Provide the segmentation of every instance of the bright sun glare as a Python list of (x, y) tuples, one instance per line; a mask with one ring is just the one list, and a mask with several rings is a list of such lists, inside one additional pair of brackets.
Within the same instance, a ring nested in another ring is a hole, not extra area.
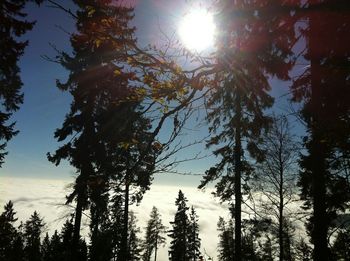
[(185, 15), (183, 19), (180, 24), (179, 30), (179, 34), (185, 46), (190, 50), (199, 52), (213, 46), (214, 40), (215, 27), (213, 19), (213, 15), (207, 11), (203, 9), (198, 9), (192, 11)]

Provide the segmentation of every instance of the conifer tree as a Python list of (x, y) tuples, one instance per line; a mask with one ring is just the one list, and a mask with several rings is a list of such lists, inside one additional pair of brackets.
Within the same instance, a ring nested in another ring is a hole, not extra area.
[(229, 261), (234, 260), (234, 229), (232, 221), (227, 222), (221, 217), (219, 217), (219, 222), (218, 220), (217, 228), (219, 232), (219, 236), (218, 255), (218, 260), (221, 261)]
[(189, 217), (188, 238), (188, 257), (190, 261), (194, 261), (199, 260), (200, 254), (201, 239), (199, 237), (199, 230), (198, 217), (195, 210), (193, 206), (192, 205), (191, 210)]
[(25, 247), (24, 249), (27, 260), (36, 261), (41, 261), (41, 235), (43, 231), (45, 224), (42, 219), (36, 211), (34, 211), (34, 212), (29, 219), (25, 222), (24, 227), (24, 235), (23, 233), (24, 239)]
[(154, 261), (158, 260), (157, 259), (157, 253), (159, 246), (165, 244), (165, 239), (164, 234), (166, 229), (162, 222), (160, 214), (158, 210), (154, 205), (153, 207), (150, 216), (150, 218), (147, 224), (145, 237), (143, 245), (144, 245), (143, 249), (143, 261), (151, 261), (151, 257), (154, 252)]
[(50, 239), (48, 234), (47, 232), (42, 242), (41, 247), (41, 260), (44, 261), (50, 261), (52, 260), (51, 255), (51, 246)]
[(268, 74), (283, 80), (289, 79), (288, 73), (292, 64), (289, 59), (292, 53), (291, 48), (295, 43), (294, 24), (290, 22), (292, 13), (284, 13), (278, 12), (282, 9), (280, 1), (228, 1), (224, 0), (216, 2), (219, 12), (217, 19), (217, 28), (219, 28), (216, 57), (218, 66), (218, 71), (215, 75), (216, 86), (209, 95), (207, 107), (209, 112), (207, 118), (211, 125), (209, 130), (213, 135), (207, 145), (214, 147), (214, 155), (220, 157), (219, 162), (207, 171), (200, 187), (201, 188), (211, 181), (218, 179), (216, 194), (223, 200), (234, 201), (235, 212), (235, 260), (241, 260), (242, 234), (241, 208), (242, 200), (242, 180), (247, 180), (251, 170), (244, 152), (249, 151), (250, 156), (261, 159), (256, 146), (259, 141), (262, 130), (268, 128), (269, 118), (264, 115), (264, 110), (272, 106), (273, 100), (268, 93), (270, 86), (268, 80)]
[(17, 220), (16, 216), (15, 218), (16, 213), (13, 208), (13, 204), (10, 200), (4, 207), (4, 211), (0, 216), (0, 260), (10, 260), (11, 258), (12, 250), (14, 250), (15, 244), (18, 234), (16, 229), (14, 226), (14, 224)]
[(13, 248), (11, 249), (11, 253), (10, 258), (7, 259), (10, 261), (24, 261), (25, 259), (24, 245), (23, 234), (19, 231), (17, 234), (13, 244)]
[[(132, 35), (135, 29), (128, 25), (132, 17), (132, 9), (119, 5), (115, 5), (110, 1), (93, 1), (88, 5), (83, 1), (74, 1), (78, 8), (75, 18), (77, 19), (77, 32), (71, 36), (71, 43), (73, 47), (73, 56), (61, 52), (59, 59), (60, 63), (71, 72), (69, 78), (65, 83), (58, 82), (57, 86), (62, 90), (67, 91), (72, 95), (73, 99), (70, 112), (66, 117), (62, 127), (55, 132), (55, 137), (59, 141), (69, 140), (56, 151), (54, 155), (48, 155), (50, 160), (58, 165), (62, 159), (66, 159), (77, 169), (77, 176), (73, 192), (67, 197), (67, 203), (77, 201), (75, 213), (73, 251), (77, 248), (83, 210), (87, 209), (90, 202), (94, 221), (92, 225), (96, 235), (102, 221), (99, 217), (106, 215), (107, 196), (101, 197), (108, 189), (108, 182), (113, 176), (118, 184), (122, 181), (125, 185), (125, 213), (126, 217), (128, 213), (129, 198), (128, 191), (131, 182), (146, 182), (145, 187), (149, 184), (145, 175), (140, 178), (135, 177), (135, 173), (143, 173), (152, 167), (152, 158), (148, 158), (143, 161), (147, 166), (140, 166), (135, 170), (126, 171), (130, 166), (127, 160), (139, 160), (134, 156), (137, 146), (142, 146), (141, 138), (150, 126), (146, 120), (140, 119), (140, 114), (137, 110), (139, 105), (138, 100), (126, 101), (133, 93), (130, 83), (135, 80), (135, 74), (127, 63), (128, 58), (127, 53), (128, 47), (135, 41)], [(124, 238), (121, 242), (126, 242), (128, 217), (124, 220)], [(105, 36), (107, 34), (113, 36), (113, 39)], [(127, 245), (123, 245), (122, 250), (126, 249)], [(152, 154), (152, 149), (147, 151)]]
[(123, 220), (124, 216), (123, 209), (123, 199), (120, 193), (119, 194), (118, 192), (113, 195), (113, 199), (111, 201), (111, 208), (110, 212), (111, 218), (112, 243), (112, 250), (113, 260), (120, 260), (121, 248), (121, 244), (123, 228), (124, 221)]
[[(108, 184), (103, 186), (96, 186), (92, 191), (91, 196), (91, 202), (90, 211), (91, 215), (90, 226), (90, 238), (89, 259), (99, 261), (110, 260), (112, 256), (112, 237), (111, 224), (109, 215), (108, 202), (109, 204)], [(109, 181), (103, 181), (107, 183)]]
[(137, 226), (137, 221), (136, 217), (132, 211), (130, 211), (129, 214), (129, 219), (128, 226), (129, 224), (128, 231), (128, 248), (127, 255), (128, 253), (127, 260), (130, 261), (137, 261), (141, 260), (141, 250), (142, 252), (141, 245), (141, 241), (139, 237), (140, 230)]
[(170, 233), (168, 236), (172, 239), (170, 243), (169, 258), (172, 261), (189, 261), (188, 252), (188, 236), (189, 222), (187, 212), (189, 208), (187, 206), (187, 200), (181, 190), (179, 190), (177, 200), (176, 198), (175, 205), (177, 206), (177, 210), (175, 214), (174, 221), (169, 223), (172, 225), (172, 229), (169, 231)]
[(61, 231), (60, 236), (62, 243), (62, 256), (63, 256), (62, 260), (68, 261), (73, 260), (73, 254), (74, 254), (75, 258), (74, 260), (81, 261), (86, 261), (87, 259), (87, 247), (85, 241), (80, 238), (79, 241), (78, 246), (78, 250), (77, 248), (75, 252), (76, 253), (72, 253), (72, 245), (74, 241), (74, 225), (72, 220), (66, 220), (65, 224), (63, 226)]
[(309, 221), (308, 228), (311, 236), (311, 240), (314, 245), (313, 252), (314, 261), (331, 259), (328, 241), (328, 235), (332, 222), (337, 216), (339, 212), (344, 211), (346, 204), (349, 200), (349, 196), (343, 170), (340, 166), (340, 161), (349, 157), (349, 102), (350, 97), (349, 84), (349, 61), (350, 53), (347, 43), (349, 39), (350, 19), (349, 3), (345, 1), (316, 0), (312, 1), (301, 2), (297, 15), (308, 22), (300, 32), (306, 44), (303, 54), (303, 62), (308, 64), (305, 69), (293, 83), (292, 88), (295, 101), (304, 101), (301, 116), (307, 128), (307, 134), (304, 140), (304, 145), (307, 152), (302, 155), (300, 165), (302, 169), (299, 184), (302, 189), (302, 196), (306, 201), (305, 207), (313, 209), (312, 216)]
[[(30, 22), (24, 19), (27, 15), (24, 9), (27, 2), (35, 2), (30, 0), (5, 0), (0, 2), (0, 51), (1, 55), (0, 60), (0, 133), (0, 168), (3, 163), (6, 153), (6, 143), (19, 132), (15, 130), (15, 123), (9, 123), (10, 118), (13, 113), (18, 110), (20, 105), (23, 101), (23, 95), (21, 92), (21, 88), (23, 84), (20, 77), (20, 69), (18, 65), (18, 61), (23, 54), (25, 48), (28, 44), (28, 41), (24, 41), (19, 38), (34, 27), (35, 22)], [(36, 4), (40, 4), (42, 0), (35, 0)]]
[(51, 261), (67, 260), (64, 255), (65, 249), (64, 249), (61, 237), (58, 233), (56, 229), (54, 233), (51, 237), (50, 242), (50, 255)]

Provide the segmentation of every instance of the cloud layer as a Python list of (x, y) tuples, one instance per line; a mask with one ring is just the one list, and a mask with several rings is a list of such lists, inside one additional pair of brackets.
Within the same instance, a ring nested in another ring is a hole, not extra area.
[[(171, 227), (169, 222), (173, 220), (176, 209), (175, 202), (179, 189), (183, 191), (188, 200), (188, 206), (194, 206), (199, 217), (200, 235), (202, 242), (201, 250), (211, 256), (216, 257), (217, 246), (218, 242), (218, 234), (216, 229), (216, 225), (219, 216), (228, 217), (227, 206), (222, 205), (211, 195), (210, 190), (203, 192), (191, 187), (185, 187), (158, 185), (153, 185), (150, 191), (146, 193), (143, 200), (139, 206), (132, 206), (131, 208), (136, 214), (139, 220), (139, 226), (143, 229), (146, 225), (150, 213), (153, 206), (158, 208), (162, 216), (163, 224), (169, 228)], [(20, 221), (26, 221), (35, 210), (39, 212), (47, 225), (46, 228), (50, 235), (56, 229), (60, 229), (66, 218), (71, 212), (72, 208), (64, 205), (65, 197), (69, 191), (69, 181), (59, 180), (0, 177), (0, 205), (2, 206), (11, 199), (14, 203), (15, 210)], [(169, 241), (166, 246), (159, 251), (159, 260), (162, 261), (168, 260), (168, 253)], [(86, 228), (83, 234), (87, 235), (88, 232)]]

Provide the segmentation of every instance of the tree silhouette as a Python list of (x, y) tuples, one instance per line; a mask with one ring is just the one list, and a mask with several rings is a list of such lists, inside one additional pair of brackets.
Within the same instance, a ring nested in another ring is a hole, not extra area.
[(188, 236), (189, 222), (187, 214), (188, 209), (187, 204), (187, 200), (181, 190), (179, 190), (177, 200), (176, 198), (175, 205), (177, 206), (177, 210), (175, 214), (174, 221), (169, 223), (172, 225), (172, 229), (169, 231), (170, 233), (168, 236), (172, 239), (170, 244), (169, 257), (171, 261), (189, 261), (188, 252)]
[(198, 217), (195, 210), (193, 206), (192, 205), (189, 216), (188, 238), (188, 259), (194, 261), (199, 260), (200, 254), (201, 239), (199, 237), (199, 230)]
[(349, 201), (349, 195), (344, 177), (344, 171), (341, 166), (340, 161), (348, 159), (349, 151), (349, 101), (350, 96), (349, 87), (349, 48), (345, 43), (349, 41), (349, 36), (346, 32), (350, 29), (350, 18), (349, 5), (347, 1), (324, 1), (305, 1), (296, 14), (306, 21), (305, 25), (300, 31), (306, 43), (302, 61), (307, 65), (304, 70), (294, 81), (292, 87), (295, 101), (304, 101), (301, 117), (305, 123), (307, 130), (307, 135), (303, 141), (307, 152), (303, 154), (300, 164), (302, 170), (299, 183), (302, 189), (302, 196), (306, 201), (305, 207), (313, 210), (312, 216), (309, 221), (308, 230), (310, 231), (312, 243), (314, 244), (313, 253), (314, 260), (331, 260), (327, 239), (332, 222), (340, 211), (344, 211), (345, 203)]
[(50, 241), (49, 256), (49, 257), (51, 261), (66, 260), (64, 254), (65, 250), (63, 244), (61, 236), (58, 233), (56, 229), (54, 233), (51, 237)]
[[(112, 1), (92, 1), (89, 6), (83, 1), (74, 1), (78, 8), (75, 16), (78, 31), (70, 37), (73, 50), (73, 56), (60, 52), (59, 61), (71, 73), (66, 83), (56, 82), (59, 89), (69, 92), (73, 98), (70, 111), (67, 115), (62, 127), (55, 132), (55, 138), (59, 141), (67, 141), (52, 155), (48, 155), (50, 161), (58, 165), (62, 159), (67, 159), (76, 169), (78, 174), (75, 183), (73, 192), (67, 197), (67, 203), (77, 201), (75, 213), (73, 251), (77, 249), (81, 223), (82, 212), (91, 204), (95, 228), (99, 226), (99, 217), (105, 213), (107, 204), (105, 194), (108, 189), (109, 181), (113, 174), (120, 180), (125, 179), (125, 168), (121, 170), (119, 166), (125, 166), (125, 161), (120, 161), (130, 144), (137, 142), (138, 136), (138, 130), (134, 129), (135, 124), (133, 120), (138, 117), (138, 100), (126, 102), (126, 98), (131, 96), (133, 92), (129, 83), (135, 80), (135, 75), (127, 64), (128, 57), (126, 53), (130, 43), (134, 41), (132, 34), (134, 29), (128, 25), (132, 17), (132, 9), (112, 4)], [(107, 33), (114, 36), (114, 40), (100, 36)], [(147, 129), (144, 125), (139, 127)]]
[(166, 241), (165, 240), (164, 234), (166, 230), (166, 228), (162, 223), (161, 217), (159, 212), (157, 208), (154, 206), (153, 207), (150, 215), (150, 219), (148, 220), (145, 235), (143, 251), (144, 251), (143, 256), (143, 261), (151, 261), (151, 257), (154, 251), (154, 261), (158, 260), (157, 259), (157, 253), (159, 246), (164, 245)]
[(47, 232), (42, 242), (41, 247), (41, 260), (45, 261), (49, 261), (52, 260), (51, 257), (51, 252), (50, 250), (51, 246), (50, 239), (48, 234)]
[(128, 246), (127, 256), (127, 260), (133, 261), (137, 261), (141, 260), (141, 250), (142, 252), (141, 245), (141, 241), (139, 237), (140, 230), (137, 226), (137, 221), (136, 217), (132, 211), (129, 212), (128, 233), (128, 242), (127, 246)]
[(23, 234), (25, 245), (24, 252), (25, 250), (25, 255), (28, 260), (35, 261), (41, 261), (41, 235), (43, 231), (43, 228), (45, 225), (43, 221), (40, 217), (38, 213), (35, 210), (34, 212), (29, 219), (25, 222), (24, 227), (24, 234)]
[(234, 195), (235, 219), (235, 259), (241, 260), (241, 215), (242, 193), (242, 181), (247, 179), (251, 170), (244, 152), (249, 151), (251, 156), (259, 158), (257, 147), (262, 129), (268, 128), (269, 118), (264, 115), (264, 110), (272, 106), (273, 100), (267, 92), (270, 90), (267, 74), (283, 80), (289, 80), (288, 71), (293, 67), (290, 58), (292, 54), (291, 48), (295, 42), (294, 24), (292, 22), (292, 13), (282, 12), (284, 6), (278, 1), (218, 1), (217, 6), (219, 13), (217, 17), (217, 26), (219, 30), (217, 42), (217, 51), (215, 55), (218, 69), (215, 75), (212, 91), (208, 97), (208, 120), (211, 124), (209, 129), (213, 136), (206, 146), (214, 148), (214, 154), (220, 158), (219, 162), (207, 171), (200, 188), (204, 187), (208, 182), (218, 179), (216, 194), (223, 200), (233, 201)]
[(10, 200), (4, 207), (4, 211), (0, 216), (0, 259), (3, 260), (12, 260), (12, 255), (14, 250), (15, 244), (18, 234), (16, 229), (14, 226), (14, 224), (17, 220), (16, 216), (15, 218), (16, 213), (13, 208), (13, 204)]
[[(34, 27), (35, 22), (30, 22), (24, 19), (27, 15), (24, 9), (27, 2), (35, 2), (30, 0), (5, 0), (0, 2), (0, 18), (1, 22), (0, 27), (0, 51), (1, 55), (0, 60), (0, 102), (1, 106), (0, 115), (0, 167), (4, 162), (4, 158), (8, 152), (5, 151), (7, 142), (19, 132), (15, 130), (15, 123), (9, 123), (10, 118), (14, 112), (18, 110), (23, 101), (23, 95), (21, 92), (21, 88), (23, 84), (20, 77), (20, 69), (18, 65), (18, 61), (23, 54), (25, 48), (28, 44), (28, 41), (24, 41), (19, 38)], [(41, 4), (42, 0), (34, 0), (37, 4)]]
[(232, 221), (227, 222), (221, 217), (219, 217), (219, 220), (217, 225), (217, 229), (219, 232), (218, 256), (218, 260), (221, 261), (230, 261), (234, 259), (234, 229)]
[(290, 229), (288, 225), (289, 221), (289, 216), (294, 213), (286, 212), (286, 208), (296, 200), (296, 187), (297, 171), (296, 169), (299, 150), (298, 145), (290, 130), (290, 126), (286, 117), (282, 116), (280, 117), (274, 117), (272, 125), (269, 131), (263, 135), (261, 144), (258, 145), (264, 156), (264, 160), (257, 165), (254, 180), (255, 185), (258, 193), (261, 193), (261, 208), (259, 215), (263, 214), (277, 220), (277, 233), (279, 249), (279, 260), (290, 260), (290, 244), (286, 242), (290, 239)]
[[(74, 260), (81, 261), (86, 261), (87, 259), (87, 252), (88, 252), (85, 240), (79, 239), (78, 246), (78, 247), (75, 251), (75, 253), (72, 252), (72, 244), (74, 244), (74, 225), (72, 220), (66, 220), (65, 224), (63, 226), (61, 231), (60, 236), (62, 243), (62, 253), (63, 257), (62, 259), (66, 261), (74, 259), (73, 258), (73, 254), (75, 258)], [(54, 243), (53, 239), (52, 240)]]

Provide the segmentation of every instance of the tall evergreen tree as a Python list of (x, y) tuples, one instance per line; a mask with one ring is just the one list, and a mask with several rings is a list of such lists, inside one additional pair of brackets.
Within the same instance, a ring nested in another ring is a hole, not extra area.
[[(134, 92), (130, 84), (137, 79), (132, 69), (128, 64), (128, 49), (135, 41), (133, 37), (134, 28), (130, 27), (129, 23), (133, 16), (132, 9), (109, 1), (91, 1), (88, 6), (85, 1), (74, 1), (78, 8), (76, 15), (77, 32), (70, 37), (73, 50), (72, 56), (62, 52), (58, 61), (71, 72), (69, 78), (65, 83), (58, 82), (57, 86), (62, 90), (67, 91), (72, 95), (73, 99), (71, 110), (67, 115), (62, 127), (55, 132), (55, 137), (59, 141), (69, 140), (56, 151), (54, 155), (48, 155), (50, 160), (58, 165), (62, 159), (66, 159), (77, 169), (77, 176), (73, 192), (67, 197), (67, 203), (76, 202), (74, 229), (74, 239), (72, 247), (73, 253), (78, 245), (82, 213), (91, 203), (93, 234), (97, 236), (102, 221), (101, 217), (106, 214), (107, 198), (106, 194), (110, 178), (116, 179), (116, 184), (125, 183), (124, 231), (121, 250), (126, 251), (127, 227), (130, 183), (143, 183), (147, 189), (150, 181), (145, 175), (137, 177), (136, 173), (145, 174), (152, 166), (152, 157), (143, 157), (143, 165), (135, 167), (131, 164), (133, 160), (138, 163), (135, 152), (145, 144), (139, 141), (145, 137), (145, 131), (151, 127), (148, 122), (140, 117), (138, 100), (127, 100)], [(147, 153), (153, 153), (151, 148)]]
[(123, 199), (120, 193), (117, 191), (118, 192), (113, 195), (113, 199), (111, 201), (111, 207), (110, 211), (111, 219), (112, 243), (112, 250), (113, 260), (120, 260), (121, 249), (121, 245), (123, 228), (124, 221), (123, 220), (124, 216), (123, 205)]
[[(82, 261), (86, 261), (87, 259), (87, 248), (86, 244), (84, 240), (80, 238), (78, 243), (78, 247), (75, 252), (76, 253), (72, 253), (72, 245), (74, 242), (74, 225), (72, 220), (66, 220), (66, 221), (62, 228), (61, 232), (59, 236), (61, 238), (62, 244), (62, 256), (63, 256), (61, 260), (68, 261), (73, 260)], [(58, 244), (58, 239), (56, 238), (57, 239), (52, 238), (52, 243), (57, 242)], [(57, 243), (55, 247), (59, 246)]]
[(11, 256), (15, 246), (15, 242), (17, 238), (18, 234), (16, 229), (14, 226), (14, 224), (17, 220), (16, 216), (15, 218), (16, 213), (13, 208), (13, 204), (10, 200), (4, 207), (4, 211), (0, 216), (0, 260), (12, 260)]
[(187, 206), (187, 200), (181, 190), (179, 190), (177, 200), (176, 198), (175, 205), (177, 206), (177, 210), (175, 214), (174, 221), (169, 223), (172, 225), (172, 229), (170, 231), (169, 237), (172, 239), (170, 243), (169, 258), (172, 261), (189, 261), (188, 252), (188, 236), (189, 222), (187, 212), (189, 208)]
[(297, 13), (307, 22), (301, 32), (306, 44), (303, 55), (303, 62), (309, 65), (293, 83), (294, 100), (304, 102), (301, 117), (305, 122), (308, 134), (304, 141), (307, 152), (302, 156), (300, 164), (302, 170), (299, 183), (302, 189), (302, 196), (306, 201), (305, 207), (313, 210), (308, 226), (314, 246), (313, 251), (313, 260), (331, 260), (329, 245), (327, 241), (330, 225), (340, 211), (344, 211), (345, 203), (349, 201), (349, 193), (339, 163), (341, 159), (348, 158), (349, 152), (349, 102), (350, 97), (349, 84), (349, 62), (350, 52), (347, 43), (350, 39), (346, 32), (350, 30), (350, 19), (349, 2), (345, 1), (315, 0), (317, 1), (300, 1), (302, 6)]
[[(95, 186), (90, 195), (91, 199), (90, 214), (91, 219), (90, 222), (90, 240), (89, 259), (99, 261), (110, 260), (112, 256), (112, 238), (111, 221), (110, 221), (108, 205), (109, 202), (108, 185), (104, 184), (103, 186)], [(107, 183), (109, 181), (102, 181)], [(103, 178), (101, 176), (101, 181)]]
[(154, 205), (153, 207), (150, 216), (150, 218), (147, 224), (144, 242), (143, 245), (144, 245), (143, 249), (143, 261), (151, 261), (151, 257), (154, 252), (154, 261), (158, 260), (157, 259), (157, 253), (159, 246), (165, 244), (165, 239), (164, 234), (166, 229), (162, 222), (160, 214), (158, 210)]
[(13, 248), (11, 250), (11, 257), (6, 260), (13, 261), (24, 261), (25, 259), (24, 244), (23, 235), (20, 231), (16, 236), (15, 240), (13, 244)]
[(137, 221), (136, 217), (132, 211), (129, 212), (128, 233), (128, 248), (127, 255), (128, 253), (127, 260), (130, 261), (137, 261), (141, 260), (141, 250), (142, 252), (141, 245), (141, 241), (139, 237), (140, 230), (137, 226)]
[[(23, 54), (25, 48), (28, 44), (28, 41), (24, 41), (19, 38), (27, 32), (31, 30), (35, 23), (24, 20), (27, 15), (24, 9), (27, 2), (35, 2), (30, 0), (5, 0), (0, 2), (0, 51), (1, 55), (0, 60), (0, 133), (0, 168), (4, 161), (4, 157), (8, 153), (5, 151), (7, 142), (15, 135), (19, 132), (15, 130), (15, 123), (9, 123), (12, 113), (18, 110), (20, 105), (23, 101), (23, 95), (21, 92), (22, 82), (20, 76), (20, 69), (18, 65), (18, 61)], [(41, 0), (34, 0), (38, 4), (42, 2)]]
[(47, 232), (42, 242), (41, 247), (41, 260), (44, 261), (50, 261), (52, 260), (51, 255), (51, 249), (50, 251), (51, 246), (50, 239), (48, 234)]
[(218, 220), (217, 228), (219, 232), (219, 236), (218, 255), (218, 260), (221, 261), (229, 261), (234, 260), (234, 229), (232, 221), (227, 222), (221, 217), (219, 217), (219, 222)]
[(41, 235), (43, 231), (43, 229), (45, 225), (42, 218), (41, 219), (39, 215), (35, 210), (34, 212), (29, 219), (25, 222), (24, 227), (24, 235), (25, 249), (24, 247), (25, 252), (25, 256), (28, 261), (41, 261)]
[(292, 13), (280, 12), (283, 6), (280, 1), (231, 1), (224, 0), (216, 2), (219, 12), (217, 18), (219, 31), (218, 35), (216, 56), (218, 67), (218, 71), (214, 77), (217, 87), (213, 89), (209, 96), (207, 107), (209, 111), (208, 120), (211, 124), (209, 131), (214, 135), (207, 145), (215, 147), (214, 154), (221, 158), (217, 164), (208, 170), (200, 187), (205, 186), (208, 182), (219, 179), (216, 186), (218, 195), (224, 200), (234, 201), (235, 212), (235, 260), (241, 260), (242, 234), (241, 208), (242, 200), (242, 179), (246, 181), (251, 170), (244, 154), (245, 151), (249, 151), (252, 157), (258, 157), (256, 145), (260, 139), (261, 130), (268, 126), (269, 120), (264, 114), (264, 110), (272, 106), (273, 100), (267, 93), (270, 89), (267, 75), (271, 75), (283, 80), (288, 80), (288, 73), (292, 64), (289, 59), (292, 53), (291, 48), (294, 44), (294, 25), (291, 21)]
[(58, 233), (56, 229), (54, 233), (51, 237), (50, 242), (50, 252), (49, 256), (51, 261), (67, 260), (65, 257), (64, 252), (65, 254), (65, 249), (64, 249), (61, 237)]
[(188, 257), (190, 261), (194, 261), (199, 260), (200, 254), (201, 239), (199, 237), (199, 230), (198, 217), (195, 210), (193, 206), (192, 205), (191, 210), (189, 217), (188, 238)]

